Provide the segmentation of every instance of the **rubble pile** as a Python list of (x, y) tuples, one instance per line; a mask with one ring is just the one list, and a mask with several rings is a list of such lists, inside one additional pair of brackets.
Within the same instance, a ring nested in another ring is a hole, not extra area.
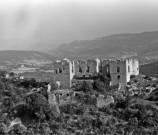
[(144, 75), (140, 75), (136, 76), (130, 80), (130, 83), (129, 81), (126, 87), (126, 90), (130, 96), (138, 95), (145, 96), (149, 95), (153, 91), (157, 88), (158, 88), (158, 79), (153, 77), (149, 77)]

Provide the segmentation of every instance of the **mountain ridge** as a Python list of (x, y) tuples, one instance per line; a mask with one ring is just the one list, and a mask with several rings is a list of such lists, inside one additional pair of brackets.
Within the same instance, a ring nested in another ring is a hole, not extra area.
[(117, 57), (120, 55), (125, 55), (129, 53), (133, 54), (137, 53), (139, 57), (152, 57), (153, 54), (152, 53), (158, 52), (158, 31), (152, 31), (152, 32), (132, 33), (127, 33), (113, 34), (109, 36), (100, 37), (92, 40), (79, 40), (64, 44), (62, 44), (55, 49), (51, 50), (50, 52), (54, 55), (58, 57), (62, 58), (66, 57), (74, 59), (79, 58), (86, 58), (101, 57), (105, 57), (105, 58), (109, 57), (109, 55), (113, 57)]

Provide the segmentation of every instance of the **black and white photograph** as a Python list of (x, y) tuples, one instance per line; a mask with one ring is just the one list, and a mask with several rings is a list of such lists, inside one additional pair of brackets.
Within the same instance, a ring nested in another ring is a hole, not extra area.
[(158, 135), (158, 0), (0, 0), (0, 135)]

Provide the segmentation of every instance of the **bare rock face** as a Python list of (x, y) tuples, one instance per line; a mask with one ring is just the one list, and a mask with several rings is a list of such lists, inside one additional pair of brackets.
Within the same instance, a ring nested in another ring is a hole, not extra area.
[(107, 98), (106, 98), (102, 95), (100, 95), (97, 99), (97, 107), (100, 108), (101, 108), (108, 105), (112, 103), (114, 103), (114, 98), (111, 96), (107, 96)]

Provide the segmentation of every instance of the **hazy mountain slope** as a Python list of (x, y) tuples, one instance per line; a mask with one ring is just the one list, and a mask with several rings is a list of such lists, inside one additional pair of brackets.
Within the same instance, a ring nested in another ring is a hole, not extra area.
[(0, 51), (0, 62), (1, 64), (7, 62), (5, 61), (14, 62), (20, 62), (24, 60), (52, 60), (55, 58), (51, 55), (46, 53), (35, 51), (18, 51), (12, 50), (9, 50), (5, 51)]
[(156, 32), (150, 32), (126, 34), (117, 34), (105, 37), (98, 38), (93, 40), (77, 41), (71, 42), (73, 43), (63, 44), (61, 45), (55, 49), (54, 49), (51, 51), (55, 56), (60, 57), (78, 58), (92, 57), (117, 57), (121, 55), (125, 55), (132, 54), (135, 52), (138, 53), (139, 56), (152, 56), (154, 52), (158, 52), (158, 31), (154, 31)]
[(140, 74), (144, 74), (145, 75), (154, 77), (158, 78), (158, 61), (154, 62), (148, 64), (142, 65), (140, 67)]
[(143, 53), (147, 55), (150, 55), (151, 53), (155, 54), (153, 53), (158, 53), (158, 40), (151, 42), (145, 49)]

